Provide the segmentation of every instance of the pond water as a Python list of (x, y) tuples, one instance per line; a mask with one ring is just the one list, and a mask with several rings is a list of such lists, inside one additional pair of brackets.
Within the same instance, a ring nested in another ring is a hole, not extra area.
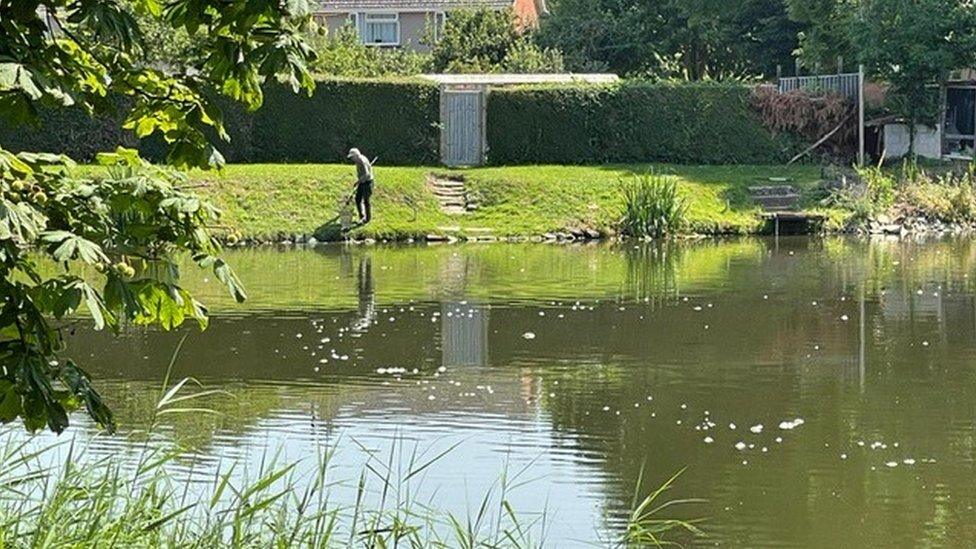
[[(258, 460), (270, 451), (299, 460), (326, 445), (336, 446), (335, 468), (354, 479), (368, 453), (403, 444), (431, 455), (453, 448), (424, 474), (420, 492), (463, 517), (505, 472), (520, 479), (506, 496), (517, 511), (532, 515), (546, 511), (546, 541), (559, 548), (601, 542), (625, 517), (643, 468), (643, 493), (685, 468), (669, 497), (703, 497), (706, 502), (673, 511), (683, 518), (703, 517), (707, 536), (690, 543), (723, 546), (863, 547), (976, 544), (976, 287), (976, 241), (925, 242), (790, 238), (750, 238), (660, 245), (479, 245), (411, 247), (328, 247), (311, 250), (241, 250), (227, 255), (250, 290), (250, 302), (236, 307), (200, 274), (188, 273), (190, 284), (212, 308), (214, 319), (207, 332), (132, 330), (120, 338), (79, 329), (69, 340), (73, 355), (89, 368), (119, 417), (121, 435), (90, 437), (92, 452), (124, 452), (130, 444), (124, 433), (146, 427), (170, 356), (184, 333), (189, 335), (174, 367), (174, 377), (190, 376), (232, 394), (207, 403), (223, 413), (171, 416), (163, 433), (187, 444), (187, 467), (200, 471), (231, 459)], [(94, 432), (79, 415), (72, 436), (87, 438)]]

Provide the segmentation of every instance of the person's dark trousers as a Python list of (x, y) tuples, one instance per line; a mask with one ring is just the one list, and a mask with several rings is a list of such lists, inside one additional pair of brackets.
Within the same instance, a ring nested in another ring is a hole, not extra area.
[(358, 183), (355, 195), (355, 200), (358, 214), (362, 223), (368, 223), (371, 219), (371, 207), (370, 200), (373, 189), (373, 180)]

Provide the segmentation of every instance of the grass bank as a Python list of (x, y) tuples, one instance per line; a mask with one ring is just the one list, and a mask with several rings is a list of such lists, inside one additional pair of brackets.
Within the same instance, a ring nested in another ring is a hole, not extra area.
[[(790, 184), (807, 194), (818, 186), (820, 171), (816, 166), (688, 166), (643, 164), (639, 165), (490, 167), (453, 170), (442, 168), (377, 166), (374, 200), (374, 222), (351, 233), (356, 238), (400, 239), (435, 234), (515, 236), (529, 236), (572, 229), (593, 229), (605, 234), (615, 232), (624, 205), (619, 180), (652, 170), (676, 176), (680, 194), (688, 199), (688, 231), (701, 234), (752, 233), (760, 229), (758, 209), (749, 201), (747, 187), (760, 184), (769, 177), (788, 178)], [(201, 191), (225, 211), (225, 222), (246, 237), (272, 237), (279, 234), (311, 233), (336, 215), (337, 207), (350, 191), (354, 171), (351, 165), (331, 164), (252, 164), (227, 166), (221, 173), (195, 172), (190, 175)], [(445, 214), (427, 183), (429, 174), (464, 177), (468, 194), (478, 200), (479, 209), (462, 215)]]

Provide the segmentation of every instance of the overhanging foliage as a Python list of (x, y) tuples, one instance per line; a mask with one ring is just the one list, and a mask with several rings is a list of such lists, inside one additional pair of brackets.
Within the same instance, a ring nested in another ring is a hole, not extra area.
[[(87, 374), (66, 355), (60, 329), (81, 309), (88, 310), (96, 328), (120, 329), (129, 323), (175, 328), (190, 318), (206, 327), (207, 309), (180, 286), (176, 255), (189, 252), (200, 267), (210, 269), (239, 302), (246, 296), (231, 268), (219, 258), (220, 245), (209, 234), (220, 213), (205, 201), (181, 189), (181, 175), (148, 164), (129, 148), (97, 156), (110, 170), (95, 177), (79, 177), (67, 156), (30, 152), (0, 151), (0, 423), (21, 419), (28, 430), (47, 428), (59, 433), (68, 426), (68, 412), (83, 405), (98, 425), (114, 430), (113, 416), (94, 388)], [(307, 0), (167, 0), (54, 0), (44, 1), (0, 0), (0, 117), (12, 124), (35, 124), (41, 112), (71, 108), (92, 118), (108, 113), (138, 138), (154, 137), (164, 144), (166, 163), (181, 167), (218, 167), (224, 159), (210, 137), (228, 138), (216, 99), (219, 95), (253, 110), (262, 104), (264, 82), (270, 78), (310, 92), (314, 84), (305, 66), (312, 53), (303, 39), (311, 8)], [(144, 63), (145, 42), (135, 16), (152, 19), (160, 25), (205, 37), (205, 55), (178, 70)], [(64, 268), (56, 275), (36, 268), (37, 254), (48, 256)], [(90, 265), (101, 275), (95, 280), (78, 274), (80, 265)]]

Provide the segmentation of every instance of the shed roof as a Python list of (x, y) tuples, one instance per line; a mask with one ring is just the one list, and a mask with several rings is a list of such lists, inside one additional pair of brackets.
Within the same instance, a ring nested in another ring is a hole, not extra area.
[(462, 9), (467, 8), (481, 8), (502, 9), (512, 7), (514, 0), (320, 0), (319, 5), (323, 11), (337, 11), (342, 12), (346, 11), (383, 9), (398, 10), (417, 10), (421, 11)]
[(552, 83), (583, 83), (600, 84), (617, 82), (619, 78), (616, 74), (608, 73), (572, 73), (536, 74), (484, 73), (486, 74), (428, 74), (420, 76), (442, 85), (467, 85), (474, 86), (539, 84)]
[(951, 82), (969, 82), (976, 81), (976, 68), (965, 68), (957, 70), (951, 72), (948, 81)]

